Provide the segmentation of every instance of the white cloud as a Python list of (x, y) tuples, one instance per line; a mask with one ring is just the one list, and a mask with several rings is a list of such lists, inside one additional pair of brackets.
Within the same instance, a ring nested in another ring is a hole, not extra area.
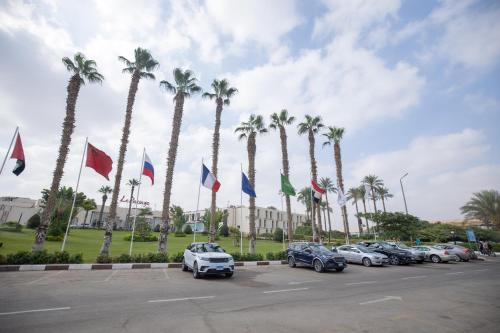
[(470, 111), (476, 114), (482, 114), (482, 115), (496, 112), (496, 113), (500, 112), (500, 102), (498, 99), (485, 95), (481, 93), (470, 93), (465, 95), (464, 100), (465, 104)]

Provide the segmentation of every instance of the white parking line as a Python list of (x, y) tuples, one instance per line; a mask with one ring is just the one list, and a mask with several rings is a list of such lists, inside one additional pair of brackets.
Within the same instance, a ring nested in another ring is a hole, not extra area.
[(359, 303), (360, 305), (364, 305), (376, 303), (383, 302), (391, 300), (397, 300), (402, 301), (402, 298), (398, 296), (385, 296), (384, 298), (368, 301)]
[(149, 300), (148, 303), (152, 303), (167, 302), (183, 301), (188, 300), (207, 299), (215, 298), (215, 296), (205, 296), (201, 297), (191, 297), (183, 298), (165, 299), (153, 300)]
[(465, 272), (454, 272), (450, 273), (446, 273), (446, 275), (455, 275), (462, 274)]
[(55, 272), (52, 274), (47, 274), (47, 275), (35, 280), (31, 281), (25, 284), (28, 285), (29, 285), (37, 283), (46, 279), (48, 279), (57, 275), (62, 274), (60, 273), (64, 272), (62, 269), (61, 271)]
[(290, 289), (274, 290), (262, 292), (263, 294), (276, 293), (284, 292), (297, 291), (307, 290), (310, 288), (298, 288), (294, 289)]
[(119, 270), (114, 270), (103, 282), (107, 282), (111, 280), (111, 279), (118, 271)]
[(346, 283), (347, 286), (355, 285), (370, 284), (376, 283), (379, 281), (366, 281), (364, 282), (358, 282), (350, 283)]
[(324, 280), (318, 279), (318, 280), (314, 280), (298, 281), (294, 281), (287, 283), (290, 285), (296, 285), (300, 284), (309, 283), (320, 282)]
[(428, 276), (426, 275), (422, 275), (418, 276), (413, 276), (401, 278), (401, 279), (405, 280), (410, 279), (414, 279), (425, 278)]
[(28, 313), (38, 312), (55, 311), (68, 310), (72, 308), (70, 307), (62, 307), (58, 308), (50, 308), (40, 309), (30, 310), (20, 311), (8, 312), (0, 313), (0, 316), (7, 315), (19, 314)]
[(488, 270), (490, 269), (481, 269), (477, 270), (472, 270), (475, 272), (489, 271)]
[(163, 271), (165, 278), (166, 279), (170, 279), (170, 278), (165, 268), (164, 267)]

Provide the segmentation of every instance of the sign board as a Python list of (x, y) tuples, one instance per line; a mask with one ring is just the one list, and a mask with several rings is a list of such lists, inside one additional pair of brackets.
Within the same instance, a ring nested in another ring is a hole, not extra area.
[(476, 238), (473, 230), (471, 229), (467, 229), (466, 232), (467, 238), (469, 242), (476, 242)]

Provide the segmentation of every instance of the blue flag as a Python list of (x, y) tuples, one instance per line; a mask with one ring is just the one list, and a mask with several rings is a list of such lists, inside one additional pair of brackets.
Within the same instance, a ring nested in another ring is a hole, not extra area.
[(244, 173), (242, 173), (242, 191), (252, 197), (256, 197), (256, 194), (250, 183), (248, 179)]

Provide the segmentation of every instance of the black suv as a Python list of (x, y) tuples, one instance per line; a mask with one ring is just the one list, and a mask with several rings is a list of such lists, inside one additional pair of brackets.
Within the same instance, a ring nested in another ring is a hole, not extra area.
[(296, 265), (305, 265), (311, 267), (313, 267), (316, 272), (322, 272), (329, 269), (334, 269), (339, 272), (343, 271), (346, 266), (347, 268), (347, 263), (344, 257), (331, 251), (321, 244), (310, 242), (295, 242), (290, 244), (287, 253), (287, 259), (290, 267), (296, 267)]
[(386, 242), (378, 241), (367, 241), (358, 243), (359, 245), (363, 245), (376, 252), (384, 254), (389, 258), (389, 263), (392, 265), (410, 264), (413, 258), (412, 253), (408, 251), (395, 248), (390, 244)]

